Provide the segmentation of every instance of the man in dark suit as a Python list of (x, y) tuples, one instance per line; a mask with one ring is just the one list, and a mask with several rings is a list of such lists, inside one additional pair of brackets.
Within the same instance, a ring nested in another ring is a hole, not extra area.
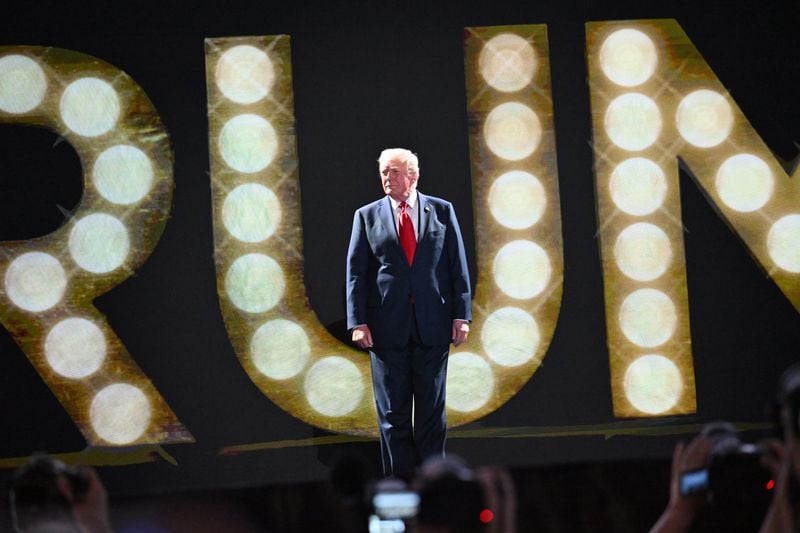
[[(417, 193), (419, 168), (417, 156), (404, 148), (383, 150), (378, 162), (385, 197), (356, 210), (347, 260), (347, 319), (354, 344), (370, 350), (373, 382), (379, 425), (384, 474), (409, 479), (420, 462), (431, 456), (443, 456), (446, 435), (445, 390), (447, 360), (450, 342), (457, 346), (467, 339), (471, 317), (470, 281), (462, 237), (453, 206), (447, 201)], [(415, 423), (412, 427), (412, 398)]]

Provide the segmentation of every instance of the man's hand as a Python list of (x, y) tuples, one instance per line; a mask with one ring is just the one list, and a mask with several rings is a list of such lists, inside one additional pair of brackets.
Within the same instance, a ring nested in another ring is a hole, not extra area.
[(761, 465), (770, 471), (775, 482), (771, 503), (761, 527), (760, 533), (795, 531), (795, 521), (790, 494), (790, 486), (792, 477), (794, 449), (796, 442), (790, 435), (786, 444), (776, 440), (762, 441), (761, 445), (766, 451), (761, 458)]
[(360, 325), (353, 328), (352, 333), (352, 340), (355, 344), (361, 348), (370, 348), (373, 346), (373, 342), (371, 332), (367, 325)]
[(703, 435), (697, 435), (687, 446), (681, 441), (674, 448), (671, 471), (670, 492), (670, 499), (667, 507), (657, 522), (650, 531), (650, 533), (674, 533), (688, 531), (697, 513), (707, 502), (707, 496), (705, 492), (687, 495), (680, 495), (680, 478), (683, 473), (703, 468), (707, 468), (712, 442), (709, 438)]
[(466, 340), (468, 336), (469, 332), (469, 322), (465, 320), (458, 319), (454, 319), (452, 325), (452, 341), (454, 346), (458, 346)]
[(82, 533), (109, 533), (113, 531), (109, 521), (108, 508), (108, 498), (106, 490), (94, 469), (90, 467), (83, 467), (82, 470), (87, 477), (88, 486), (85, 494), (75, 494), (70, 483), (63, 475), (59, 475), (56, 479), (59, 490), (70, 503), (75, 521)]
[(687, 446), (680, 442), (676, 445), (673, 455), (670, 490), (670, 505), (688, 507), (695, 512), (706, 503), (706, 494), (701, 494), (684, 496), (680, 494), (680, 478), (683, 473), (702, 469), (708, 467), (709, 456), (713, 441), (704, 435), (697, 435)]

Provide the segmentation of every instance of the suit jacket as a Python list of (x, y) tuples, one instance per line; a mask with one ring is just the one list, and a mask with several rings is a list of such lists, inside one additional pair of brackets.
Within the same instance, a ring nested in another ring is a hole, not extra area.
[(422, 343), (431, 346), (450, 343), (452, 332), (452, 319), (471, 320), (471, 296), (468, 270), (462, 237), (452, 204), (444, 200), (418, 193), (419, 205), (418, 240), (413, 263), (410, 267), (398, 238), (395, 217), (388, 196), (360, 208), (355, 213), (347, 261), (347, 322), (350, 329), (358, 325), (367, 324), (371, 330), (374, 348), (403, 348), (408, 344), (413, 319), (412, 300)]

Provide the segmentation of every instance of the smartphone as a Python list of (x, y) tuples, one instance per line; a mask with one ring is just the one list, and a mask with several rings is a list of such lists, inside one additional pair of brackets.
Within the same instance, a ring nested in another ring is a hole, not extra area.
[(369, 518), (369, 533), (403, 533), (407, 531), (407, 521), (412, 522), (417, 513), (420, 500), (419, 495), (412, 491), (402, 491), (380, 492), (374, 496), (372, 501), (374, 512)]
[(385, 519), (407, 519), (416, 516), (420, 500), (419, 495), (411, 491), (400, 491), (396, 492), (377, 493), (373, 498), (373, 505), (376, 515)]
[(708, 490), (709, 485), (709, 473), (708, 469), (699, 469), (681, 473), (679, 483), (680, 495), (685, 496)]

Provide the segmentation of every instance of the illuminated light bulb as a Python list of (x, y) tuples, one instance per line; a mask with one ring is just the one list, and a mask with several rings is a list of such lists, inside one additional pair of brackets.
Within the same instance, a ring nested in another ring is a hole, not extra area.
[(49, 309), (62, 300), (67, 284), (66, 274), (60, 262), (54, 256), (41, 252), (29, 252), (21, 255), (12, 261), (6, 272), (4, 282), (6, 294), (15, 305), (27, 311), (39, 312)]
[(98, 392), (91, 402), (89, 416), (92, 427), (96, 434), (105, 441), (115, 445), (123, 445), (133, 443), (143, 435), (149, 426), (151, 418), (151, 406), (149, 400), (140, 388), (126, 383), (117, 383), (105, 387)]
[(232, 303), (240, 310), (251, 313), (257, 313), (264, 312), (274, 307), (283, 296), (285, 288), (285, 280), (280, 265), (272, 258), (262, 254), (252, 253), (238, 257), (229, 268), (225, 278), (225, 286), (226, 292)]
[(615, 98), (608, 107), (604, 119), (604, 125), (606, 132), (613, 143), (623, 149), (630, 151), (638, 151), (650, 147), (658, 138), (662, 128), (662, 120), (658, 106), (650, 97), (637, 93), (628, 93)]
[(215, 71), (215, 80), (219, 89), (226, 97), (234, 102), (242, 104), (250, 104), (259, 101), (269, 93), (275, 80), (274, 66), (266, 53), (253, 46), (247, 45), (239, 45), (231, 48), (222, 54), (218, 61)]
[(250, 352), (253, 363), (260, 372), (271, 379), (280, 380), (291, 378), (299, 374), (308, 361), (310, 354), (310, 346), (308, 337), (303, 329), (294, 322), (283, 319), (276, 319), (265, 323), (257, 329), (251, 341)]
[(536, 67), (536, 55), (531, 44), (516, 34), (504, 33), (495, 36), (484, 45), (479, 56), (479, 69), (482, 76), (489, 85), (502, 92), (515, 92), (527, 86), (532, 80)]
[(278, 150), (278, 140), (277, 135), (271, 123), (261, 116), (250, 114), (242, 114), (231, 118), (223, 127), (219, 136), (219, 146), (221, 154), (227, 165), (235, 170), (246, 173), (258, 172), (266, 168), (273, 160)]
[(483, 407), (489, 400), (494, 390), (494, 376), (491, 366), (482, 357), (470, 352), (460, 352), (449, 356), (446, 383), (447, 394), (446, 399), (447, 408), (460, 412), (473, 412)]
[(526, 240), (517, 240), (504, 245), (498, 252), (494, 259), (493, 268), (494, 280), (503, 292), (512, 298), (521, 299), (529, 299), (541, 293), (548, 285), (551, 275), (551, 265), (547, 253), (536, 243)]
[(673, 335), (677, 324), (677, 315), (674, 303), (667, 295), (657, 289), (645, 288), (633, 292), (624, 299), (619, 311), (619, 322), (624, 335), (633, 343), (642, 347), (653, 347), (663, 344)]
[(680, 135), (689, 143), (697, 147), (706, 148), (717, 146), (729, 136), (733, 125), (733, 114), (730, 105), (725, 97), (719, 93), (714, 91), (704, 89), (692, 92), (683, 98), (676, 113), (676, 122)]
[(34, 60), (26, 56), (14, 54), (0, 58), (0, 110), (16, 114), (25, 113), (34, 109), (40, 105), (45, 95), (47, 87), (47, 79), (40, 65)]
[(759, 157), (749, 154), (737, 154), (727, 159), (720, 167), (717, 173), (715, 183), (717, 191), (724, 204), (738, 212), (751, 212), (762, 208), (772, 196), (774, 185), (774, 177), (768, 165)]
[(488, 202), (492, 215), (502, 225), (511, 229), (525, 229), (534, 225), (541, 217), (545, 210), (547, 202), (546, 192), (538, 178), (526, 172), (515, 170), (503, 174), (494, 181), (489, 191)]
[(658, 60), (657, 50), (652, 40), (641, 31), (628, 28), (616, 31), (607, 37), (600, 50), (600, 65), (603, 72), (612, 82), (625, 87), (632, 87), (643, 83), (650, 79), (656, 68)]
[(364, 379), (357, 366), (349, 360), (340, 356), (327, 356), (319, 360), (311, 367), (306, 375), (304, 387), (306, 398), (310, 406), (320, 414), (330, 417), (338, 417), (346, 415), (354, 410), (360, 404), (364, 391)]
[(261, 242), (272, 235), (280, 221), (281, 215), (280, 201), (270, 189), (257, 183), (246, 183), (238, 186), (226, 196), (222, 210), (222, 217), (224, 226), (233, 237), (241, 241), (250, 243)]
[(73, 260), (83, 269), (90, 272), (100, 274), (110, 272), (122, 265), (130, 251), (130, 243), (127, 228), (121, 221), (110, 215), (102, 213), (93, 213), (79, 220), (73, 227), (70, 233), (68, 247)]
[(663, 413), (674, 407), (680, 398), (683, 390), (683, 384), (680, 372), (676, 365), (669, 359), (660, 355), (650, 354), (641, 356), (632, 362), (625, 372), (623, 389), (627, 398), (635, 408), (645, 413), (655, 415)]
[(484, 350), (491, 360), (502, 366), (509, 367), (515, 367), (527, 363), (534, 357), (540, 341), (540, 335), (538, 326), (533, 316), (519, 308), (513, 307), (505, 307), (495, 311), (488, 316), (481, 330), (481, 342)]
[(781, 218), (773, 224), (769, 231), (767, 239), (767, 247), (769, 255), (778, 267), (792, 273), (800, 273), (800, 214), (790, 214)]
[(609, 182), (609, 188), (612, 200), (619, 209), (628, 214), (635, 216), (641, 216), (650, 214), (662, 206), (667, 192), (667, 182), (664, 172), (657, 164), (646, 158), (637, 157), (625, 160), (614, 169)]
[(72, 317), (60, 321), (50, 330), (44, 342), (44, 352), (48, 363), (55, 372), (64, 377), (74, 379), (80, 379), (90, 376), (100, 368), (105, 358), (107, 349), (105, 337), (100, 328), (92, 321), (82, 318)]
[(63, 121), (68, 128), (79, 135), (87, 137), (95, 137), (107, 133), (115, 126), (120, 115), (120, 102), (116, 91), (110, 84), (100, 79), (90, 77), (79, 79), (69, 84), (63, 92), (60, 102), (60, 113)]
[(107, 200), (116, 204), (127, 205), (135, 203), (142, 199), (150, 190), (153, 180), (153, 170), (150, 158), (138, 148), (128, 145), (117, 145), (104, 150), (97, 158), (92, 169), (92, 181), (99, 193)]
[(540, 120), (534, 111), (526, 105), (516, 102), (508, 102), (497, 106), (489, 114), (484, 124), (484, 135), (487, 145), (494, 154), (504, 159), (514, 161), (524, 159), (533, 153), (540, 143), (542, 132)]
[(632, 279), (639, 281), (652, 281), (661, 276), (668, 268), (672, 259), (672, 248), (668, 237), (662, 229), (650, 223), (636, 223), (627, 227), (619, 234), (614, 247), (614, 255), (617, 265), (624, 274)]

